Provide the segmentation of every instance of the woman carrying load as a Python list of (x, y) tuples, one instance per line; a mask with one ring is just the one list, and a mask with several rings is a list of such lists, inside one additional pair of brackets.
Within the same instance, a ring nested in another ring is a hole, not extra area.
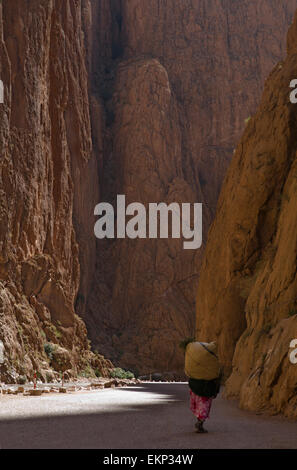
[(221, 379), (221, 372), (217, 352), (217, 347), (216, 343), (203, 343), (190, 339), (181, 343), (181, 347), (185, 350), (185, 374), (189, 377), (190, 397), (190, 408), (197, 419), (195, 426), (197, 433), (206, 433), (207, 431), (203, 426), (205, 421), (209, 416), (213, 398), (215, 398), (219, 392)]

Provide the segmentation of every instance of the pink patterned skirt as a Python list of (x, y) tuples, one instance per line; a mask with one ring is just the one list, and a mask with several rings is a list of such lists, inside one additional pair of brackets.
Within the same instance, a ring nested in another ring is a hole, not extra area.
[(198, 419), (203, 421), (207, 419), (209, 416), (211, 406), (212, 402), (212, 398), (198, 396), (190, 390), (190, 408), (193, 413)]

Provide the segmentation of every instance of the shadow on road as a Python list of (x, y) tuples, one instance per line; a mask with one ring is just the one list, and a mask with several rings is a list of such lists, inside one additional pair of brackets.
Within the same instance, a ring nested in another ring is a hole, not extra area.
[(281, 417), (259, 416), (251, 412), (240, 410), (236, 403), (225, 400), (220, 396), (214, 401), (207, 426), (208, 434), (195, 434), (194, 429), (195, 419), (189, 409), (189, 390), (187, 384), (173, 383), (145, 383), (133, 387), (114, 389), (108, 389), (86, 393), (44, 396), (37, 398), (32, 397), (14, 398), (4, 401), (0, 410), (0, 444), (3, 449), (176, 449), (281, 449), (297, 449), (297, 423), (289, 421)]
[[(16, 402), (18, 409), (12, 408), (12, 416), (7, 419), (0, 420), (0, 444), (2, 448), (107, 448), (145, 448), (159, 433), (162, 428), (165, 432), (168, 421), (168, 414), (174, 414), (175, 406), (181, 406), (187, 414), (188, 389), (186, 384), (158, 384), (144, 383), (132, 387), (102, 390), (97, 392), (59, 396), (45, 396), (40, 399), (24, 398)], [(22, 416), (22, 408), (25, 416)]]

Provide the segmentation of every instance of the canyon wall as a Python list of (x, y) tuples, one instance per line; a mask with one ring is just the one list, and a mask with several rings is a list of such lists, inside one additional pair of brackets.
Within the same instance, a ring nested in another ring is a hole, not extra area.
[(70, 376), (93, 367), (105, 374), (111, 364), (90, 352), (85, 325), (76, 313), (74, 306), (79, 286), (84, 291), (84, 279), (80, 280), (80, 264), (86, 276), (91, 273), (95, 247), (92, 232), (90, 220), (98, 184), (97, 166), (92, 146), (85, 49), (82, 14), (86, 23), (90, 6), (87, 2), (68, 0), (18, 0), (10, 1), (2, 0), (0, 8), (0, 75), (5, 87), (4, 103), (0, 107), (0, 315), (0, 333), (1, 349), (0, 380), (15, 381), (20, 374), (32, 378), (34, 369), (39, 371), (42, 380), (50, 380), (66, 369)]
[[(195, 333), (195, 298), (203, 250), (183, 250), (183, 240), (96, 240), (94, 234), (94, 207), (100, 200), (115, 204), (117, 194), (126, 194), (126, 202), (200, 202), (204, 203), (204, 240), (213, 217), (222, 180), (245, 121), (255, 110), (264, 80), (270, 69), (284, 54), (284, 37), (295, 7), (294, 0), (278, 1), (186, 0), (31, 0), (27, 2), (2, 0), (0, 7), (0, 77), (5, 85), (5, 102), (0, 109), (0, 350), (4, 349), (4, 358), (0, 357), (1, 380), (15, 380), (19, 374), (31, 377), (36, 368), (44, 379), (67, 369), (71, 375), (93, 368), (106, 375), (111, 364), (99, 354), (90, 353), (85, 323), (94, 349), (115, 361), (118, 365), (142, 372), (169, 371), (182, 372), (183, 356), (177, 345), (180, 340)], [(237, 338), (243, 328), (235, 327)]]
[[(272, 67), (285, 53), (285, 35), (293, 16), (295, 1), (280, 2), (276, 1), (188, 0), (134, 0), (124, 1), (114, 0), (110, 2), (92, 2), (95, 45), (92, 55), (92, 97), (101, 97), (105, 110), (105, 126), (99, 161), (100, 167), (100, 199), (116, 205), (116, 194), (125, 194), (127, 203), (137, 201), (146, 205), (150, 202), (203, 202), (204, 240), (213, 217), (223, 177), (247, 118), (255, 111), (265, 79)], [(97, 265), (92, 289), (83, 313), (93, 345), (121, 365), (145, 373), (159, 371), (183, 371), (183, 357), (178, 345), (184, 337), (195, 335), (195, 298), (203, 250), (184, 250), (180, 240), (126, 240), (105, 240), (97, 242)], [(102, 35), (103, 18), (106, 25), (111, 25), (109, 33)]]
[(290, 102), (290, 81), (297, 78), (297, 15), (288, 35), (287, 58), (275, 66), (268, 78), (259, 109), (249, 122), (230, 165), (219, 200), (216, 217), (210, 231), (201, 272), (197, 300), (197, 337), (207, 340), (217, 339), (219, 344), (219, 355), (228, 377), (225, 394), (240, 400), (240, 406), (253, 410), (267, 410), (274, 413), (281, 412), (290, 417), (297, 417), (297, 399), (296, 388), (297, 366), (289, 360), (290, 342), (297, 337), (297, 223), (296, 219), (297, 191), (297, 105)]

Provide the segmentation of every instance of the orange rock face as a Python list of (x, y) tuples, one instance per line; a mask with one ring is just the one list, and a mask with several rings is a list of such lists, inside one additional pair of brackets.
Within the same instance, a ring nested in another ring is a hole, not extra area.
[[(3, 352), (0, 368), (2, 380), (15, 380), (18, 374), (31, 376), (35, 368), (45, 377), (45, 370), (50, 369), (49, 359), (44, 350), (44, 345), (49, 342), (52, 348), (62, 346), (66, 352), (68, 368), (72, 368), (73, 374), (85, 367), (86, 357), (90, 355), (85, 326), (75, 312), (74, 303), (80, 282), (80, 265), (88, 264), (91, 273), (92, 245), (92, 240), (85, 253), (83, 240), (88, 236), (88, 225), (84, 215), (96, 199), (97, 174), (92, 152), (87, 73), (85, 65), (85, 48), (80, 1), (44, 1), (34, 0), (25, 3), (21, 0), (11, 2), (4, 0), (0, 8), (0, 72), (5, 88), (5, 102), (0, 108), (0, 336)], [(89, 197), (87, 187), (94, 191)], [(81, 255), (79, 251), (78, 239), (81, 246)], [(102, 360), (102, 369), (106, 366)]]
[(283, 413), (288, 416), (297, 417), (296, 373), (297, 365), (291, 362), (289, 354), (291, 341), (297, 337), (297, 288), (296, 265), (297, 233), (296, 210), (297, 203), (296, 192), (297, 163), (296, 152), (297, 105), (290, 102), (290, 82), (297, 77), (297, 16), (288, 34), (288, 53), (286, 59), (275, 66), (267, 81), (259, 109), (249, 122), (231, 163), (220, 197), (215, 221), (210, 231), (200, 278), (197, 300), (197, 336), (208, 340), (217, 339), (219, 343), (219, 355), (229, 378), (226, 385), (226, 395), (238, 398), (242, 407), (253, 410), (269, 410)]
[[(92, 55), (92, 93), (103, 97), (106, 113), (106, 128), (103, 141), (100, 186), (100, 200), (115, 204), (117, 194), (125, 194), (128, 202), (204, 202), (204, 239), (213, 216), (222, 180), (245, 121), (255, 111), (263, 81), (273, 64), (285, 54), (285, 34), (295, 8), (295, 2), (259, 1), (184, 1), (130, 0), (126, 2), (113, 1), (111, 11), (105, 1), (98, 10), (98, 2), (93, 4), (93, 24), (102, 25), (102, 16), (109, 19), (105, 23), (111, 25), (110, 34), (103, 36), (99, 27), (92, 32), (98, 44)], [(94, 346), (124, 367), (137, 369), (143, 373), (163, 371), (182, 371), (184, 358), (177, 345), (181, 339), (194, 334), (195, 298), (203, 250), (185, 251), (180, 240), (127, 240), (101, 241), (97, 243), (97, 265), (92, 291), (87, 303), (84, 317)]]
[[(261, 86), (271, 66), (283, 56), (284, 33), (291, 19), (295, 1), (243, 0), (238, 4), (230, 0), (175, 1), (109, 0), (2, 0), (0, 7), (0, 77), (5, 85), (5, 102), (0, 108), (0, 321), (1, 378), (12, 380), (19, 374), (31, 376), (35, 368), (44, 371), (62, 364), (74, 373), (90, 365), (105, 372), (112, 364), (89, 352), (84, 320), (94, 347), (121, 365), (144, 373), (166, 371), (172, 373), (183, 369), (183, 356), (178, 347), (179, 340), (195, 331), (195, 296), (203, 250), (185, 251), (180, 240), (121, 240), (96, 242), (94, 234), (94, 207), (100, 200), (115, 204), (116, 194), (125, 194), (128, 202), (204, 202), (204, 239), (213, 216), (222, 179), (245, 120), (255, 109)], [(45, 343), (56, 348), (55, 361), (50, 360), (51, 350), (44, 351)]]

